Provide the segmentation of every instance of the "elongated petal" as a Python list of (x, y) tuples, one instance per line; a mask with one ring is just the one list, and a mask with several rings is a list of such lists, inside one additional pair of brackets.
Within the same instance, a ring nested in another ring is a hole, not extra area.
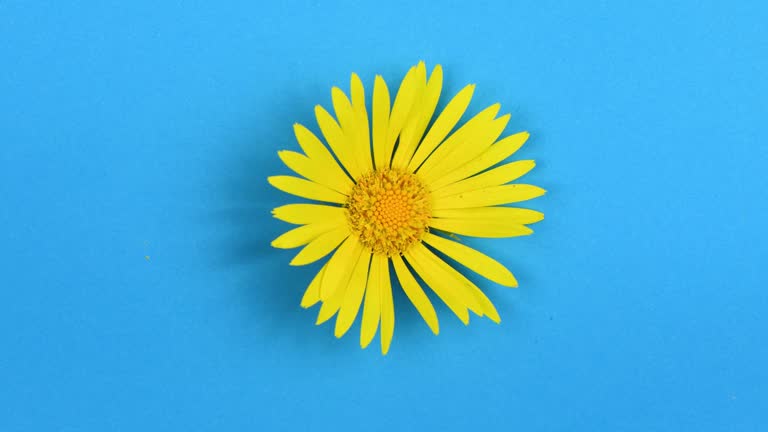
[(308, 308), (320, 302), (320, 286), (321, 282), (326, 266), (323, 266), (319, 272), (315, 275), (312, 281), (305, 292), (300, 304), (302, 308)]
[(359, 77), (354, 72), (351, 76), (351, 97), (355, 120), (357, 126), (355, 130), (356, 134), (355, 139), (356, 152), (358, 157), (358, 164), (363, 172), (368, 172), (373, 170), (372, 153), (370, 138), (370, 133), (368, 116), (365, 101), (365, 96), (364, 87)]
[(374, 337), (380, 321), (380, 287), (381, 279), (379, 275), (381, 272), (381, 260), (376, 258), (375, 255), (371, 262), (366, 288), (363, 312), (361, 328), (360, 343), (362, 348), (366, 348), (370, 344)]
[(284, 192), (304, 198), (321, 201), (343, 204), (346, 202), (347, 197), (339, 192), (322, 185), (315, 183), (311, 181), (291, 176), (270, 176), (267, 180), (272, 186)]
[(474, 249), (454, 241), (429, 233), (423, 238), (426, 243), (463, 265), (490, 280), (505, 286), (513, 287), (517, 287), (518, 283), (515, 277), (507, 268), (497, 261), (490, 257)]
[(434, 198), (434, 210), (480, 207), (505, 204), (529, 200), (543, 195), (546, 191), (540, 187), (524, 184), (508, 184), (510, 185), (494, 186), (485, 188), (452, 196), (439, 198)]
[(278, 219), (291, 224), (308, 224), (313, 223), (334, 221), (338, 220), (341, 221), (345, 219), (344, 208), (336, 206), (332, 206), (316, 204), (290, 204), (278, 207), (272, 210), (273, 216)]
[(544, 219), (544, 214), (537, 211), (523, 208), (507, 207), (481, 207), (477, 208), (469, 208), (453, 209), (435, 210), (432, 217), (439, 218), (470, 220), (480, 223), (484, 223), (488, 222), (495, 223), (530, 224), (538, 222)]
[[(332, 94), (332, 102), (338, 123), (343, 131), (351, 131), (355, 125), (355, 118), (351, 102), (344, 92), (339, 87), (333, 87), (331, 92)], [(350, 145), (349, 141), (346, 142)]]
[(346, 287), (356, 262), (363, 250), (362, 246), (356, 237), (350, 235), (336, 251), (328, 262), (326, 271), (322, 281), (320, 293), (322, 301), (325, 301), (334, 295), (335, 292)]
[(368, 251), (364, 251), (360, 256), (356, 264), (348, 285), (344, 298), (337, 317), (334, 334), (338, 338), (344, 335), (349, 329), (358, 313), (365, 292), (369, 269), (369, 264), (371, 260), (371, 255)]
[(457, 141), (454, 146), (447, 151), (444, 157), (436, 159), (434, 169), (427, 173), (421, 173), (429, 183), (430, 182), (466, 163), (466, 161), (471, 160), (479, 155), (486, 149), (491, 146), (496, 139), (500, 136), (507, 124), (510, 117), (508, 114), (492, 121), (488, 126), (476, 131), (470, 138), (461, 141)]
[(434, 176), (432, 173), (433, 170), (439, 169), (440, 163), (448, 158), (453, 151), (464, 142), (472, 142), (477, 141), (487, 134), (488, 130), (493, 127), (494, 119), (500, 108), (500, 104), (495, 104), (480, 112), (468, 121), (452, 134), (441, 144), (437, 148), (427, 159), (418, 170), (419, 175), (429, 182)]
[[(349, 237), (327, 264), (320, 287), (320, 297), (323, 302), (315, 324), (319, 325), (330, 319), (340, 309), (347, 291), (351, 277), (360, 256), (363, 251), (358, 242), (353, 237)], [(343, 262), (337, 257), (342, 256)], [(334, 257), (338, 260), (334, 264)]]
[(429, 299), (421, 287), (408, 269), (401, 257), (398, 254), (391, 257), (396, 274), (401, 285), (408, 298), (417, 310), (434, 334), (439, 334), (439, 327), (437, 315)]
[(468, 288), (462, 283), (458, 283), (454, 274), (447, 272), (445, 268), (442, 264), (449, 267), (443, 260), (436, 255), (421, 243), (411, 249), (416, 255), (421, 257), (423, 264), (438, 282), (442, 284), (445, 288), (454, 292), (459, 300), (471, 311), (480, 316), (484, 315), (482, 309), (476, 298)]
[(320, 222), (301, 226), (288, 231), (272, 241), (271, 245), (277, 248), (286, 249), (295, 248), (307, 244), (324, 233), (328, 232), (343, 226), (344, 222)]
[(353, 183), (349, 176), (347, 175), (328, 149), (314, 134), (301, 124), (296, 123), (294, 126), (294, 131), (297, 141), (304, 152), (314, 163), (320, 165), (322, 170), (328, 176), (333, 178), (335, 182), (340, 182), (344, 184), (347, 190), (352, 187)]
[(480, 316), (487, 316), (497, 324), (500, 320), (499, 315), (492, 303), (478, 287), (463, 275), (424, 246), (420, 245), (423, 248), (421, 252), (425, 257), (434, 266), (433, 271), (436, 272), (442, 271), (443, 273), (441, 277), (444, 281), (455, 289), (463, 298), (470, 310)]
[(377, 255), (378, 259), (383, 262), (379, 263), (380, 269), (379, 275), (380, 279), (380, 286), (381, 328), (380, 340), (381, 342), (381, 351), (383, 355), (387, 355), (393, 335), (395, 323), (395, 315), (393, 301), (391, 281), (389, 271), (388, 258), (383, 255)]
[[(341, 89), (335, 86), (332, 90), (332, 101), (344, 138), (346, 145), (346, 152), (349, 160), (355, 165), (357, 172), (356, 176), (368, 171), (366, 168), (366, 155), (369, 157), (370, 150), (363, 147), (362, 139), (365, 132), (367, 141), (367, 115), (361, 118), (359, 110), (356, 111), (351, 101)], [(363, 100), (363, 109), (365, 109)]]
[(421, 111), (425, 108), (424, 104), (432, 103), (426, 100), (427, 84), (426, 67), (423, 61), (416, 66), (416, 88), (413, 104), (400, 136), (399, 142), (392, 161), (392, 167), (397, 168), (404, 169), (412, 156), (417, 144), (415, 141), (416, 130), (419, 126), (421, 122)]
[[(341, 306), (347, 289), (347, 284), (340, 288), (329, 298), (324, 300), (318, 313), (318, 316), (316, 320), (316, 325), (322, 324), (332, 318), (339, 310)], [(321, 291), (322, 289), (322, 281), (321, 283)], [(325, 273), (327, 275), (327, 269)]]
[(484, 221), (480, 223), (476, 220), (450, 219), (444, 219), (434, 218), (430, 220), (430, 227), (444, 231), (467, 236), (491, 238), (500, 238), (530, 235), (533, 231), (529, 228), (523, 225), (513, 224), (506, 222), (492, 222)]
[(482, 153), (482, 154), (466, 163), (455, 170), (447, 173), (439, 178), (434, 180), (431, 185), (435, 190), (441, 187), (469, 177), (482, 171), (504, 160), (516, 152), (525, 142), (529, 136), (528, 132), (522, 132), (507, 137), (500, 140)]
[(472, 84), (467, 86), (463, 89), (451, 100), (438, 117), (421, 143), (415, 153), (408, 166), (409, 171), (415, 172), (424, 161), (432, 152), (445, 138), (455, 126), (468, 107), (476, 85)]
[(410, 164), (413, 155), (424, 135), (426, 129), (433, 116), (441, 94), (443, 81), (443, 73), (441, 65), (437, 65), (434, 69), (430, 77), (417, 115), (418, 121), (408, 125), (404, 131), (404, 135), (412, 150), (406, 153), (406, 158), (403, 164), (403, 168)]
[(360, 176), (361, 172), (357, 165), (353, 151), (350, 150), (350, 146), (340, 126), (326, 110), (318, 104), (315, 108), (315, 113), (317, 121), (323, 135), (336, 156), (343, 166), (352, 177), (356, 178)]
[(458, 194), (488, 187), (501, 185), (509, 183), (517, 179), (534, 168), (535, 162), (531, 160), (522, 160), (503, 165), (488, 171), (433, 191), (433, 197), (444, 197)]
[(298, 174), (318, 184), (325, 186), (338, 192), (346, 195), (352, 186), (343, 178), (330, 175), (322, 164), (316, 163), (306, 156), (296, 152), (284, 150), (277, 153), (284, 164)]
[(479, 315), (489, 317), (494, 323), (500, 323), (500, 316), (492, 303), (482, 291), (476, 285), (447, 263), (435, 255), (431, 255), (440, 268), (446, 272), (454, 284), (464, 288), (466, 295), (472, 296), (479, 306), (480, 311)]
[(343, 241), (350, 235), (350, 229), (346, 226), (341, 226), (333, 230), (325, 233), (312, 240), (291, 260), (290, 265), (297, 266), (306, 265), (314, 262), (324, 257), (330, 253)]
[(389, 122), (390, 108), (390, 98), (388, 89), (386, 83), (380, 75), (377, 75), (374, 82), (372, 130), (374, 161), (376, 169), (389, 166), (392, 149), (388, 148), (386, 140)]
[(402, 82), (394, 101), (388, 126), (386, 142), (386, 154), (392, 155), (395, 143), (409, 117), (413, 103), (414, 103), (418, 89), (418, 80), (417, 67), (412, 67), (406, 75)]
[(469, 322), (469, 317), (466, 304), (454, 287), (446, 286), (445, 281), (438, 276), (443, 272), (434, 272), (434, 264), (430, 263), (429, 259), (417, 251), (422, 245), (418, 244), (404, 253), (404, 256), (418, 274), (438, 296), (454, 313), (466, 326)]

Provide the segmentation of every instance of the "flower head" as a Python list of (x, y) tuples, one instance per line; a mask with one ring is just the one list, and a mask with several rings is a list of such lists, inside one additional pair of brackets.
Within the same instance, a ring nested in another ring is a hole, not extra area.
[(267, 180), (279, 190), (325, 204), (290, 204), (273, 209), (274, 217), (298, 226), (271, 242), (276, 248), (302, 248), (290, 265), (306, 265), (332, 255), (308, 286), (300, 305), (306, 308), (322, 302), (317, 321), (319, 325), (336, 315), (335, 333), (338, 338), (348, 331), (362, 307), (361, 347), (369, 345), (380, 325), (381, 352), (387, 354), (394, 331), (395, 314), (392, 297), (391, 266), (403, 290), (435, 335), (439, 332), (438, 318), (416, 275), (467, 325), (470, 311), (500, 323), (500, 316), (487, 296), (472, 282), (441, 258), (436, 251), (494, 282), (511, 287), (518, 286), (515, 277), (501, 263), (455, 240), (456, 235), (480, 237), (509, 237), (532, 234), (526, 225), (543, 220), (543, 213), (507, 205), (541, 196), (545, 191), (537, 186), (511, 183), (535, 167), (533, 161), (504, 162), (529, 138), (525, 131), (499, 139), (510, 115), (497, 116), (500, 106), (495, 103), (456, 128), (472, 97), (474, 85), (465, 86), (446, 106), (430, 125), (442, 88), (442, 67), (436, 66), (428, 78), (423, 61), (408, 71), (392, 103), (388, 87), (380, 76), (375, 77), (370, 124), (363, 85), (358, 75), (352, 74), (350, 98), (339, 88), (331, 89), (335, 118), (319, 105), (315, 109), (318, 124), (328, 147), (313, 133), (297, 123), (293, 128), (303, 153), (279, 151), (282, 161), (301, 177), (272, 176)]

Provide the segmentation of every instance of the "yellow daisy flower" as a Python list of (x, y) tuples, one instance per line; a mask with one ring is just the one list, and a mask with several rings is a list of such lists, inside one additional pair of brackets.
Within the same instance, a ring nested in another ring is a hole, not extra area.
[(434, 333), (439, 334), (437, 314), (413, 272), (467, 325), (470, 311), (498, 323), (501, 318), (492, 303), (478, 287), (434, 252), (439, 252), (492, 281), (508, 287), (517, 287), (515, 276), (501, 264), (482, 253), (451, 239), (458, 235), (499, 238), (532, 234), (526, 225), (543, 220), (543, 214), (533, 210), (503, 206), (541, 196), (546, 191), (534, 185), (509, 184), (536, 166), (532, 160), (517, 161), (496, 166), (520, 148), (529, 136), (525, 131), (498, 139), (507, 125), (509, 114), (497, 118), (499, 103), (486, 108), (451, 133), (468, 107), (475, 85), (468, 85), (453, 97), (427, 130), (442, 90), (443, 72), (438, 64), (427, 79), (426, 65), (422, 62), (408, 70), (392, 103), (388, 87), (381, 76), (375, 76), (370, 127), (363, 84), (356, 74), (351, 75), (351, 99), (339, 88), (332, 88), (332, 103), (336, 118), (319, 105), (314, 108), (318, 125), (330, 149), (303, 125), (294, 124), (295, 137), (304, 153), (279, 151), (281, 161), (303, 178), (291, 176), (271, 176), (268, 182), (288, 194), (329, 204), (290, 204), (273, 209), (274, 217), (297, 226), (271, 242), (275, 248), (295, 248), (304, 246), (289, 264), (307, 265), (334, 253), (310, 283), (300, 303), (304, 309), (321, 302), (317, 325), (336, 315), (335, 335), (340, 338), (351, 326), (362, 306), (361, 347), (369, 346), (380, 324), (381, 353), (387, 354), (395, 326), (390, 263), (406, 295)]

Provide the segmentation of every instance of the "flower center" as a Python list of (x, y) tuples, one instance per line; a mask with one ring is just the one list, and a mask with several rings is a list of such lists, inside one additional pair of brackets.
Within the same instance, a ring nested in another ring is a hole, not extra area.
[(362, 244), (376, 253), (391, 255), (404, 253), (410, 245), (419, 241), (428, 230), (428, 224), (431, 213), (431, 201), (429, 192), (414, 174), (389, 168), (374, 171), (359, 178), (352, 190), (346, 203), (347, 215), (352, 231), (358, 236)]

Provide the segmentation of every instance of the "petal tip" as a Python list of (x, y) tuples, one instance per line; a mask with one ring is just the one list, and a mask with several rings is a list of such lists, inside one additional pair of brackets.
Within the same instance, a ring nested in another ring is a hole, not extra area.
[(518, 287), (518, 282), (514, 276), (510, 273), (510, 274), (506, 276), (503, 280), (498, 281), (500, 285), (507, 287), (514, 288)]

